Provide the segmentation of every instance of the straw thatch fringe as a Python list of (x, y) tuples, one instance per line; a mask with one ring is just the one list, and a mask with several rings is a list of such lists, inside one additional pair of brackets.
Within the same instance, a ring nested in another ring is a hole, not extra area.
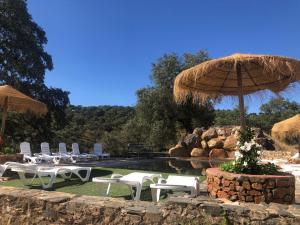
[[(8, 85), (3, 85), (5, 86), (0, 86), (0, 104), (1, 108), (6, 107), (8, 112), (14, 112), (23, 113), (30, 112), (35, 114), (36, 115), (40, 116), (46, 114), (48, 110), (46, 105), (43, 103), (33, 99), (27, 96)], [(7, 98), (7, 105), (5, 102)]]
[(277, 140), (286, 141), (297, 140), (297, 143), (299, 143), (300, 137), (300, 114), (298, 114), (294, 116), (288, 119), (287, 119), (275, 124), (274, 125), (271, 131), (272, 138)]
[(205, 62), (186, 70), (180, 73), (176, 78), (174, 84), (174, 93), (175, 101), (179, 103), (185, 102), (187, 99), (191, 98), (196, 102), (202, 102), (207, 100), (207, 98), (217, 98), (221, 96), (234, 95), (238, 95), (238, 90), (236, 70), (236, 65), (240, 63), (243, 82), (243, 94), (246, 95), (258, 91), (269, 90), (275, 93), (277, 93), (288, 87), (290, 83), (298, 81), (300, 78), (300, 62), (294, 59), (285, 57), (264, 55), (234, 54), (234, 55)]

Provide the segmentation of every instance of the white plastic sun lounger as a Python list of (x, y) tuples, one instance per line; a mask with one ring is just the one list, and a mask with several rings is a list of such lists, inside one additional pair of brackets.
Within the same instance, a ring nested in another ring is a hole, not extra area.
[(110, 153), (106, 153), (103, 151), (103, 147), (102, 144), (98, 143), (95, 143), (94, 146), (94, 155), (95, 155), (99, 158), (101, 157), (102, 159), (106, 157), (106, 158), (110, 158)]
[[(65, 179), (70, 179), (72, 175), (73, 174), (74, 174), (80, 178), (82, 182), (85, 182), (89, 180), (90, 175), (91, 171), (91, 167), (87, 167), (67, 166), (60, 166), (56, 167), (42, 166), (33, 165), (29, 166), (19, 165), (15, 165), (11, 167), (11, 170), (17, 172), (20, 178), (25, 185), (31, 185), (36, 177), (37, 178), (38, 178), (42, 185), (43, 189), (51, 188), (53, 185), (57, 176), (59, 175), (63, 177)], [(31, 174), (34, 176), (33, 177), (29, 183), (26, 178), (26, 174)], [(87, 175), (83, 176), (82, 176), (79, 171), (85, 171)], [(48, 177), (49, 178), (48, 182), (44, 179)]]
[(91, 158), (93, 158), (93, 156), (89, 154), (83, 153), (82, 155), (80, 152), (78, 143), (72, 143), (72, 156), (80, 160), (87, 160)]
[(41, 159), (40, 157), (32, 156), (32, 154), (30, 144), (29, 142), (24, 142), (20, 143), (20, 153), (23, 154), (23, 160), (24, 162), (33, 163), (41, 163)]
[(57, 153), (53, 153), (53, 155), (58, 156), (62, 159), (62, 160), (67, 161), (74, 163), (76, 163), (76, 156), (74, 156), (73, 157), (72, 152), (67, 152), (67, 148), (65, 143), (59, 143), (59, 152)]
[(6, 170), (10, 169), (14, 166), (29, 165), (35, 165), (33, 164), (24, 164), (16, 162), (7, 162), (1, 165), (0, 166), (0, 177), (2, 177)]
[(184, 191), (189, 191), (192, 197), (194, 197), (198, 195), (200, 183), (198, 177), (184, 176), (175, 176), (171, 175), (173, 176), (168, 176), (168, 178), (166, 179), (162, 179), (164, 178), (159, 179), (157, 184), (151, 184), (150, 186), (151, 190), (152, 198), (153, 201), (158, 202), (160, 197), (160, 193), (161, 189), (173, 190)]
[[(128, 186), (131, 192), (131, 195), (134, 200), (140, 200), (141, 192), (143, 184), (147, 181), (152, 181), (150, 182), (155, 183), (154, 180), (156, 177), (157, 179), (161, 178), (161, 174), (144, 173), (140, 172), (134, 172), (127, 175), (113, 174), (112, 174), (111, 178), (96, 177), (92, 179), (93, 182), (100, 183), (107, 183), (108, 185), (106, 193), (106, 195), (108, 195), (110, 190), (111, 184), (124, 184)], [(136, 194), (134, 197), (132, 188), (135, 187), (136, 189)]]
[(50, 149), (49, 143), (45, 142), (44, 142), (42, 143), (41, 144), (41, 152), (39, 153), (34, 154), (35, 156), (40, 158), (42, 161), (51, 162), (49, 163), (59, 164), (61, 158), (58, 156), (52, 155)]

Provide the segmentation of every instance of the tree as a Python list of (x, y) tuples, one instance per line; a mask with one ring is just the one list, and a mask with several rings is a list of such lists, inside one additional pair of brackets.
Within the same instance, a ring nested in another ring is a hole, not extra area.
[[(253, 127), (257, 127), (262, 128), (265, 132), (270, 132), (274, 124), (281, 121), (291, 117), (299, 113), (300, 113), (300, 104), (293, 101), (289, 101), (288, 99), (280, 98), (273, 98), (268, 102), (261, 105), (259, 113), (249, 113), (246, 118), (246, 122)], [(215, 110), (216, 117), (215, 118), (214, 124), (221, 126), (228, 125), (239, 125), (239, 112), (237, 108), (233, 110)]]
[(158, 61), (152, 65), (152, 72), (150, 77), (154, 86), (143, 88), (137, 91), (137, 95), (138, 99), (136, 107), (136, 115), (129, 123), (132, 129), (128, 130), (130, 138), (137, 135), (135, 133), (137, 129), (141, 132), (139, 137), (135, 142), (151, 145), (158, 149), (165, 149), (172, 145), (177, 141), (179, 131), (190, 132), (197, 126), (209, 126), (214, 118), (212, 101), (208, 101), (203, 105), (195, 105), (190, 101), (189, 101), (183, 105), (177, 105), (173, 99), (173, 88), (175, 77), (183, 70), (205, 61), (209, 59), (207, 51), (200, 51), (195, 54), (184, 54), (182, 58), (174, 54), (167, 54), (157, 60)]
[[(48, 88), (44, 83), (45, 71), (54, 69), (51, 56), (44, 50), (44, 45), (48, 43), (45, 33), (42, 28), (37, 25), (33, 20), (27, 9), (27, 5), (25, 0), (2, 0), (0, 3), (0, 84), (8, 84), (28, 95), (47, 104), (49, 112), (45, 118), (36, 118), (32, 116), (13, 116), (12, 120), (7, 123), (7, 133), (8, 137), (12, 137), (10, 141), (15, 138), (24, 140), (26, 137), (30, 137), (37, 141), (48, 139), (53, 136), (52, 128), (62, 127), (65, 121), (64, 118), (65, 117), (64, 110), (69, 103), (68, 92), (62, 90), (57, 88)], [(19, 132), (17, 138), (14, 132), (20, 129), (25, 129), (33, 131), (31, 133)]]
[(254, 126), (259, 127), (268, 132), (271, 130), (274, 124), (281, 121), (291, 117), (299, 113), (300, 113), (300, 104), (299, 104), (294, 101), (289, 101), (288, 99), (280, 98), (272, 98), (269, 102), (262, 105), (261, 105), (259, 114), (249, 114), (248, 119)]
[(236, 126), (240, 125), (239, 114), (239, 110), (240, 109), (236, 108), (232, 110), (216, 110), (215, 113), (216, 116), (215, 117), (214, 124), (218, 126), (236, 125)]

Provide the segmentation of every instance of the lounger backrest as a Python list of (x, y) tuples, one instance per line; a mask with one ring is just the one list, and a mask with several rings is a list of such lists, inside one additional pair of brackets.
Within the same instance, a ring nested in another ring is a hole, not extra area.
[(20, 153), (27, 156), (31, 156), (32, 155), (31, 151), (30, 144), (29, 142), (23, 142), (21, 143), (20, 144)]
[(78, 143), (72, 143), (72, 153), (75, 155), (80, 155), (79, 147)]
[(193, 185), (197, 183), (198, 183), (198, 179), (196, 177), (184, 176), (175, 176), (172, 175), (168, 176), (167, 180), (167, 184), (180, 185)]
[(67, 150), (66, 145), (65, 143), (59, 143), (59, 153), (62, 154), (67, 154)]
[(94, 154), (98, 155), (102, 155), (103, 151), (102, 144), (98, 143), (95, 143), (94, 146)]
[(41, 144), (41, 153), (45, 155), (51, 155), (49, 144), (50, 143), (44, 142), (42, 143)]

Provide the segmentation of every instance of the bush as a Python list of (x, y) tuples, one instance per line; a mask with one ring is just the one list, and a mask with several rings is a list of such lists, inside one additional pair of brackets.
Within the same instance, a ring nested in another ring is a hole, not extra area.
[(254, 137), (254, 132), (250, 127), (246, 127), (243, 131), (240, 132), (240, 138), (238, 143), (239, 151), (235, 152), (236, 161), (226, 162), (220, 165), (220, 169), (224, 171), (235, 173), (254, 174), (278, 174), (277, 166), (271, 163), (265, 164), (258, 164), (258, 159), (260, 152), (261, 146), (256, 143)]

